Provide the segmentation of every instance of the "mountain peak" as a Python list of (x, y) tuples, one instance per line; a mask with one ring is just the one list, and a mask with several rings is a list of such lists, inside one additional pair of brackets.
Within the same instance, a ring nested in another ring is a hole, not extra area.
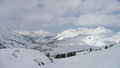
[(42, 36), (50, 35), (50, 33), (46, 31), (44, 31), (40, 29), (41, 30), (36, 30), (32, 32), (37, 35)]
[(112, 31), (103, 27), (100, 26), (98, 27), (94, 30), (101, 32), (106, 32), (107, 31), (112, 32)]
[(94, 35), (99, 35), (103, 36), (108, 34), (108, 36), (111, 36), (113, 33), (114, 32), (110, 30), (100, 26), (94, 29), (90, 28), (92, 29), (85, 28), (81, 28), (71, 29), (66, 30), (62, 32), (57, 35), (58, 40), (61, 40), (75, 37), (81, 34)]
[(42, 29), (30, 31), (26, 30), (15, 30), (13, 31), (21, 35), (24, 35), (27, 36), (25, 35), (29, 36), (27, 35), (31, 36), (36, 37), (34, 36), (40, 37), (44, 37), (52, 34), (49, 33), (49, 32), (41, 30)]

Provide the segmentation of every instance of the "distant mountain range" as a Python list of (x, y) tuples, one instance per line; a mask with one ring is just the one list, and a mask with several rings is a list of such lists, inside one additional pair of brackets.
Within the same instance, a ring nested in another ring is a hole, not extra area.
[[(109, 56), (111, 60), (110, 62), (104, 62), (106, 63), (110, 63), (111, 66), (113, 62), (111, 61), (115, 60), (119, 60), (114, 56), (119, 56), (119, 54), (115, 52), (119, 52), (120, 46), (119, 48), (120, 42), (120, 32), (115, 32), (111, 30), (107, 29), (103, 27), (98, 27), (94, 29), (82, 28), (71, 29), (65, 30), (64, 31), (60, 33), (55, 35), (45, 31), (41, 30), (32, 31), (18, 30), (14, 30), (8, 29), (2, 26), (0, 26), (0, 66), (3, 66), (2, 68), (6, 68), (13, 67), (11, 68), (21, 67), (21, 66), (25, 68), (28, 67), (32, 67), (37, 68), (41, 67), (46, 68), (56, 68), (56, 66), (63, 65), (60, 67), (67, 68), (63, 66), (66, 65), (68, 65), (68, 63), (72, 63), (69, 65), (74, 66), (76, 65), (71, 62), (73, 62), (79, 65), (79, 63), (81, 64), (85, 64), (89, 62), (91, 65), (97, 65), (97, 63), (102, 64), (101, 59), (108, 59)], [(59, 58), (62, 57), (64, 57), (69, 54), (70, 55), (75, 55), (75, 57), (69, 58), (68, 59), (70, 60), (65, 59), (61, 59), (59, 61), (61, 62), (58, 62), (55, 58), (56, 54)], [(89, 68), (85, 65), (81, 66), (87, 68)], [(64, 62), (63, 61), (63, 60), (67, 61), (67, 64)], [(107, 52), (106, 52), (103, 50), (108, 49)], [(109, 67), (108, 65), (104, 65), (105, 67)], [(81, 61), (81, 60), (86, 61), (85, 63)], [(111, 55), (113, 51), (114, 55)], [(116, 46), (112, 48), (111, 48), (112, 46)], [(59, 65), (55, 64), (57, 63), (59, 63)], [(77, 60), (81, 59), (80, 61)], [(78, 63), (75, 62), (78, 61)], [(93, 62), (95, 64), (92, 64)], [(118, 62), (117, 65), (119, 64)], [(101, 51), (102, 49), (103, 51)], [(91, 61), (92, 63), (90, 63)], [(52, 64), (53, 62), (54, 64)], [(96, 52), (97, 51), (99, 52)], [(89, 54), (90, 53), (92, 54)], [(97, 60), (94, 60), (95, 59)], [(23, 63), (24, 62), (26, 63)], [(1, 64), (2, 62), (2, 65)], [(65, 64), (62, 64), (63, 63)], [(47, 67), (44, 67), (45, 66)]]
[(75, 45), (73, 46), (77, 45), (84, 46), (82, 45), (93, 46), (98, 46), (98, 47), (112, 44), (119, 43), (120, 41), (120, 32), (116, 33), (114, 31), (107, 29), (103, 27), (98, 27), (94, 29), (82, 28), (70, 29), (62, 31), (64, 32), (59, 33), (56, 35), (50, 33), (42, 30), (31, 31), (19, 30), (11, 30), (6, 28), (2, 26), (0, 26), (0, 48), (13, 48), (11, 47), (20, 48), (18, 47), (30, 48), (35, 46), (50, 45), (50, 43), (52, 43), (51, 45), (60, 46)]

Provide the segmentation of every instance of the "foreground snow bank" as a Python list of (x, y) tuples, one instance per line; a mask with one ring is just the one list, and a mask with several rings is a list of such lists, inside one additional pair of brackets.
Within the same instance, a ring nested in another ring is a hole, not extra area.
[(34, 50), (26, 49), (0, 49), (0, 68), (40, 68), (45, 66), (46, 65), (51, 63), (47, 57), (43, 54), (38, 51)]

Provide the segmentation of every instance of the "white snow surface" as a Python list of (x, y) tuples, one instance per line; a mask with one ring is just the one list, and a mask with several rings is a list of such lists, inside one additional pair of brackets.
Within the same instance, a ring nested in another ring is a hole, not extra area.
[[(86, 54), (78, 53), (77, 52), (77, 56), (72, 57), (68, 58), (58, 59), (54, 59), (54, 63), (51, 63), (49, 59), (42, 53), (41, 53), (38, 51), (34, 50), (18, 49), (0, 49), (0, 68), (120, 68), (120, 53), (119, 55), (120, 49), (120, 45), (117, 45), (113, 47), (106, 50), (98, 51)], [(33, 60), (37, 59), (39, 63), (40, 61), (41, 63), (41, 61), (45, 63), (45, 65), (41, 65), (41, 66)], [(15, 55), (12, 54), (15, 53)], [(17, 57), (14, 56), (17, 55)]]
[(100, 47), (103, 46), (108, 45), (108, 43), (114, 44), (115, 43), (119, 43), (120, 41), (120, 35), (119, 31), (118, 33), (111, 30), (107, 29), (103, 27), (98, 27), (94, 29), (83, 28), (71, 29), (69, 29), (64, 31), (60, 33), (56, 36), (57, 40), (61, 42), (56, 43), (61, 46), (64, 45), (72, 45), (70, 44), (75, 45), (83, 45), (96, 46)]
[[(51, 64), (50, 60), (45, 56), (45, 54), (39, 52), (39, 51), (27, 49), (13, 48), (15, 49), (0, 49), (0, 68), (42, 68), (44, 65), (41, 64), (42, 61), (45, 65), (50, 64)], [(40, 65), (37, 64), (40, 63)], [(35, 61), (36, 59), (36, 63)]]
[(84, 35), (82, 34), (86, 35), (90, 35), (99, 36), (105, 37), (103, 36), (111, 36), (115, 33), (114, 32), (110, 30), (103, 27), (98, 27), (95, 29), (81, 28), (73, 29), (69, 29), (64, 31), (60, 33), (56, 36), (58, 39), (59, 40), (65, 40), (66, 39), (75, 37), (79, 35)]
[(55, 61), (56, 63), (55, 64), (50, 66), (46, 66), (45, 68), (120, 68), (120, 53), (119, 55), (120, 49), (120, 45), (117, 45), (113, 47), (106, 50), (93, 52), (89, 54), (85, 54), (85, 55), (80, 53), (76, 54), (78, 55), (70, 58), (62, 59), (56, 59)]

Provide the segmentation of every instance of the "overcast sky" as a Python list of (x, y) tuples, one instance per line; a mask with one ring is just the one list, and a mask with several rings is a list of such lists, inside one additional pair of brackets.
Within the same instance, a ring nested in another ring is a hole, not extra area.
[(120, 0), (0, 0), (0, 24), (6, 26), (7, 28), (24, 30), (29, 30), (42, 29), (51, 32), (58, 32), (64, 30), (64, 29), (82, 27), (92, 27), (103, 26), (109, 28), (110, 28), (116, 31), (120, 31)]

